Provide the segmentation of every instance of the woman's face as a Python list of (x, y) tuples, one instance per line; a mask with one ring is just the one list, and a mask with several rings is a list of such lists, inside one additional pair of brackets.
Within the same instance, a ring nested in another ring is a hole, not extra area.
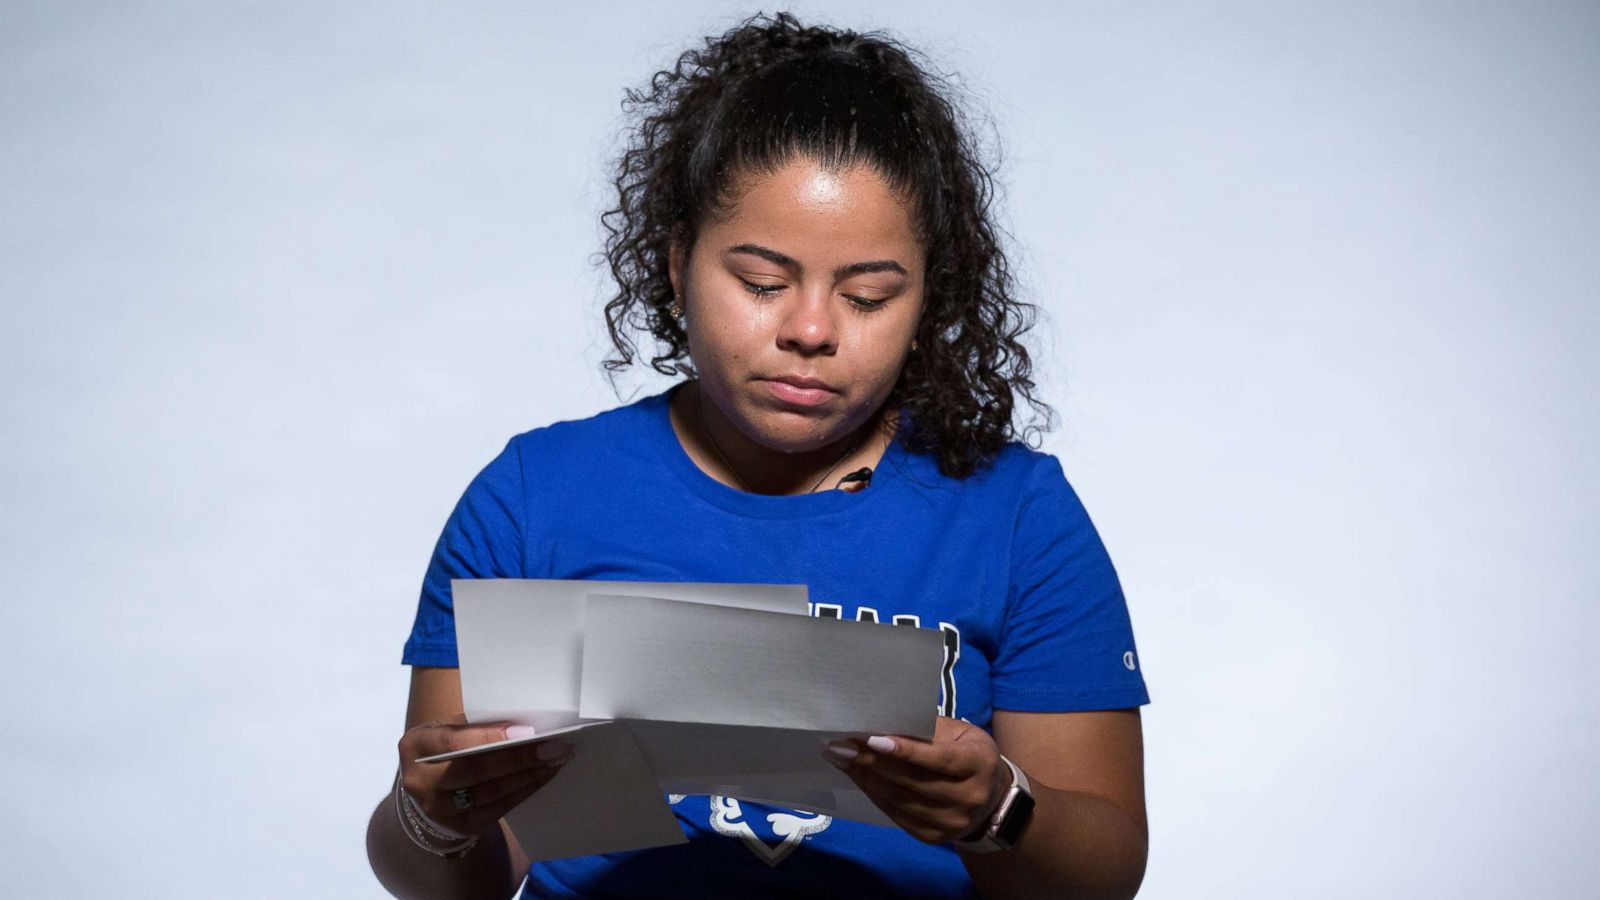
[(705, 221), (689, 259), (674, 247), (670, 278), (685, 310), (690, 355), (706, 398), (745, 438), (786, 454), (816, 449), (846, 437), (878, 412), (896, 382), (914, 336), (923, 306), (925, 257), (904, 204), (870, 167), (830, 171), (803, 157), (775, 174), (745, 182), (745, 190), (729, 218)]

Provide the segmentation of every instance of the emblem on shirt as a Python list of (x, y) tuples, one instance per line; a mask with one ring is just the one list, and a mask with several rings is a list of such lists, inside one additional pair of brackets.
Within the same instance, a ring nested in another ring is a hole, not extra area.
[(738, 799), (714, 795), (709, 797), (711, 827), (722, 836), (740, 839), (749, 850), (769, 866), (775, 867), (791, 854), (806, 837), (823, 832), (831, 825), (832, 820), (830, 816), (787, 809), (773, 809), (764, 817), (776, 842), (770, 843), (759, 834), (747, 815), (747, 811)]

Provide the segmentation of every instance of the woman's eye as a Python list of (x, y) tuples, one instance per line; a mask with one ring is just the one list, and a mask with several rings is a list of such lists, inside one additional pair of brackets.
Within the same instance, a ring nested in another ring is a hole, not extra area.
[[(888, 302), (887, 298), (879, 299), (868, 298), (852, 295), (844, 295), (851, 305), (863, 312), (875, 311), (881, 308)], [(771, 285), (754, 283), (740, 279), (745, 290), (749, 293), (759, 297), (765, 297), (770, 296), (784, 289), (784, 285)]]
[(763, 297), (768, 296), (782, 289), (783, 285), (768, 285), (752, 283), (741, 279), (744, 286), (747, 291), (752, 294)]

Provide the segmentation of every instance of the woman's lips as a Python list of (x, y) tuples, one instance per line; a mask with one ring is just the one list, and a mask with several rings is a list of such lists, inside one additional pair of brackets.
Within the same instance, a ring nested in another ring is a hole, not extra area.
[(828, 402), (835, 396), (835, 392), (826, 388), (803, 386), (786, 381), (769, 379), (764, 381), (770, 394), (778, 400), (795, 405), (807, 407), (816, 407)]

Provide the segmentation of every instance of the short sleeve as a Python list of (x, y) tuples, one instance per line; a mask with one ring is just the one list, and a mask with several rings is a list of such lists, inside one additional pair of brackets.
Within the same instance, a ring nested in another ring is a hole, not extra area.
[(1019, 711), (1054, 712), (1125, 708), (1148, 704), (1149, 698), (1141, 672), (1128, 611), (1119, 580), (1101, 539), (1054, 456), (1040, 455), (1027, 479), (1013, 537), (1010, 594), (1000, 644), (991, 669), (994, 708)]
[(425, 574), (413, 629), (403, 648), (402, 663), (409, 665), (458, 667), (451, 583), (452, 578), (500, 578), (523, 577), (522, 510), (524, 506), (523, 480), (517, 440), (513, 439), (470, 483), (447, 520)]

